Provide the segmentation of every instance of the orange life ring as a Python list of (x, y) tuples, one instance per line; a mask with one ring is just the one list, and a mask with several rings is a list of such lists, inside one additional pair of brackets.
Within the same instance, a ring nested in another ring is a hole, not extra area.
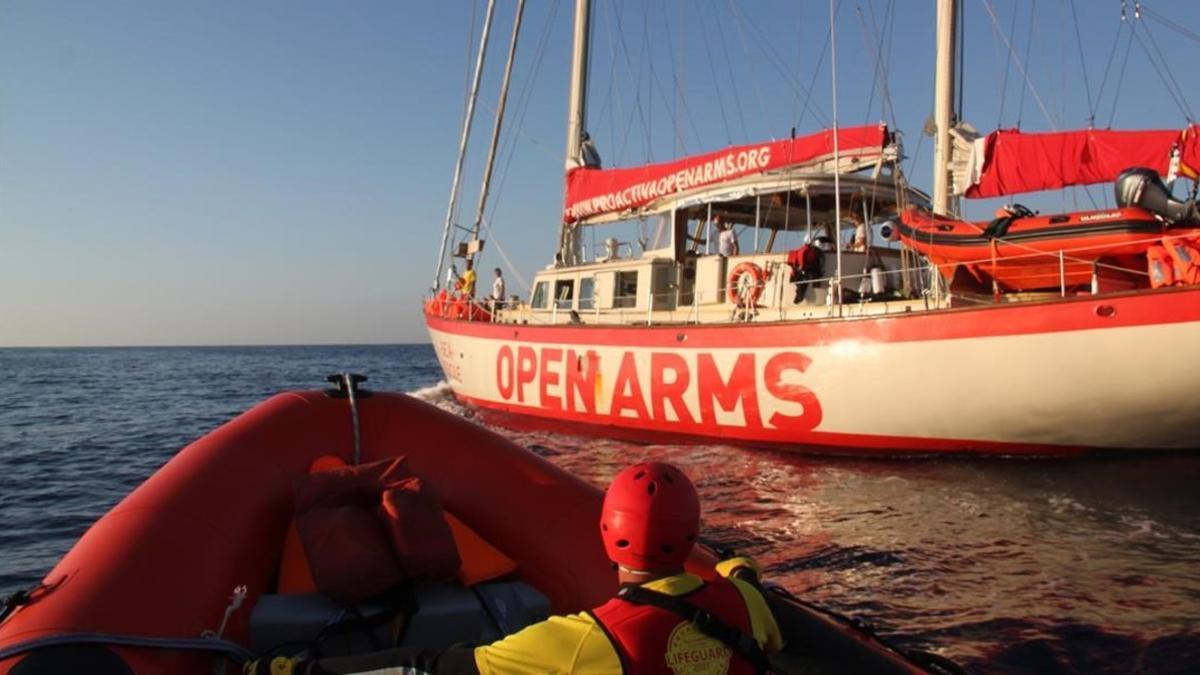
[[(755, 306), (760, 298), (765, 287), (765, 274), (762, 268), (751, 262), (742, 262), (733, 268), (728, 278), (727, 287), (727, 296), (730, 302), (740, 306)], [(741, 280), (747, 273), (751, 276), (752, 284), (743, 295), (741, 288)]]

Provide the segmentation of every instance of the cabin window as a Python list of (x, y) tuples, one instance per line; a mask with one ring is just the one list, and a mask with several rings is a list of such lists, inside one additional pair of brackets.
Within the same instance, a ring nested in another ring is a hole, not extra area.
[(579, 298), (578, 305), (581, 310), (594, 308), (594, 277), (585, 277), (580, 279), (579, 294)]
[(555, 289), (556, 307), (560, 309), (571, 309), (574, 290), (574, 280), (558, 280), (555, 284)]
[(539, 281), (535, 286), (530, 305), (534, 309), (543, 309), (547, 308), (547, 292), (548, 282), (544, 281)]
[(635, 307), (637, 303), (638, 287), (638, 271), (623, 271), (617, 273), (616, 279), (617, 285), (617, 292), (615, 298), (614, 306), (620, 308), (630, 308)]

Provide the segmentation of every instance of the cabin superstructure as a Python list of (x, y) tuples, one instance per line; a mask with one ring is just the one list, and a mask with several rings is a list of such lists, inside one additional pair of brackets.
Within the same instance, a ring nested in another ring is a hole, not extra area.
[[(562, 241), (568, 242), (551, 264), (535, 275), (529, 298), (492, 303), (486, 316), (491, 321), (550, 324), (710, 323), (808, 318), (846, 312), (841, 305), (851, 302), (864, 312), (866, 303), (875, 303), (871, 311), (899, 311), (925, 287), (915, 274), (902, 274), (908, 261), (893, 239), (895, 215), (907, 204), (927, 204), (927, 197), (907, 187), (895, 167), (899, 151), (885, 126), (844, 129), (837, 133), (845, 152), (832, 152), (833, 132), (733, 148), (656, 165), (623, 169), (580, 166), (569, 170)], [(737, 250), (720, 250), (722, 227), (732, 228)]]
[[(558, 261), (535, 274), (529, 299), (502, 302), (489, 314), (492, 321), (547, 324), (713, 323), (811, 318), (842, 312), (902, 311), (924, 288), (924, 275), (902, 273), (908, 266), (901, 248), (889, 238), (901, 198), (894, 175), (842, 177), (842, 223), (835, 222), (835, 191), (829, 175), (776, 175), (756, 177), (676, 195), (668, 202), (635, 214), (605, 215), (583, 224), (575, 265)], [(719, 250), (719, 222), (732, 228), (738, 241), (738, 253), (723, 256)], [(803, 249), (809, 251), (809, 275), (801, 275)], [(841, 301), (832, 290), (840, 283)], [(870, 235), (863, 241), (861, 223)]]

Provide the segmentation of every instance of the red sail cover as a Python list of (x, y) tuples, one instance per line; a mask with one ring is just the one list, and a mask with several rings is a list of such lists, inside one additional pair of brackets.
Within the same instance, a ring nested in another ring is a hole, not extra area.
[[(568, 171), (564, 218), (567, 223), (600, 214), (624, 211), (642, 206), (673, 193), (728, 181), (749, 175), (787, 168), (830, 157), (833, 153), (833, 131), (826, 130), (809, 136), (764, 143), (730, 147), (719, 151), (641, 167), (606, 169), (579, 167)], [(838, 133), (839, 152), (846, 155), (875, 157), (881, 155), (888, 135), (886, 125), (841, 128)]]
[(1102, 130), (1085, 130), (1045, 133), (1023, 133), (1018, 130), (998, 130), (987, 136), (983, 143), (983, 163), (979, 178), (970, 185), (964, 194), (969, 198), (983, 198), (1113, 181), (1121, 171), (1131, 167), (1146, 167), (1167, 175), (1173, 148), (1179, 143), (1181, 155), (1180, 174), (1194, 176), (1192, 168), (1200, 167), (1200, 127), (1192, 126), (1183, 131), (1175, 130), (1122, 131)]

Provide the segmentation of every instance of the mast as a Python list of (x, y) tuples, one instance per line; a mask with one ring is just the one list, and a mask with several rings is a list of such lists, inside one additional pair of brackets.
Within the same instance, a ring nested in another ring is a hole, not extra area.
[[(565, 162), (566, 172), (583, 165), (582, 152), (583, 137), (586, 125), (586, 101), (589, 52), (590, 18), (590, 0), (576, 0), (576, 4), (570, 86), (568, 102), (566, 157)], [(575, 260), (577, 228), (565, 221), (560, 225), (559, 250), (558, 256), (563, 264), (572, 264)]]
[[(503, 120), (522, 19), (525, 0), (518, 0), (515, 13), (512, 33), (490, 144), (482, 182), (476, 216), (471, 229), (471, 241), (477, 240), (484, 216)], [(469, 250), (468, 261), (473, 258), (474, 252)]]
[(574, 29), (574, 42), (571, 65), (571, 77), (568, 104), (566, 158), (565, 168), (569, 170), (582, 165), (582, 138), (586, 125), (586, 104), (589, 51), (590, 17), (590, 0), (576, 0), (576, 11)]
[(834, 185), (835, 222), (833, 228), (836, 250), (836, 265), (835, 276), (830, 286), (830, 292), (834, 294), (834, 300), (838, 309), (838, 317), (842, 314), (842, 240), (841, 225), (840, 154), (837, 97), (836, 41), (835, 21), (836, 9), (834, 0), (829, 0), (832, 90)]
[(935, 110), (935, 134), (932, 207), (935, 214), (949, 215), (950, 197), (950, 168), (951, 150), (950, 127), (954, 123), (953, 116), (956, 32), (957, 0), (938, 0), (937, 11)]
[(459, 186), (477, 98), (483, 69), (495, 4), (495, 0), (489, 0), (486, 11), (474, 73), (464, 118), (448, 209), (432, 288), (436, 290), (440, 287), (447, 246), (459, 195)]

